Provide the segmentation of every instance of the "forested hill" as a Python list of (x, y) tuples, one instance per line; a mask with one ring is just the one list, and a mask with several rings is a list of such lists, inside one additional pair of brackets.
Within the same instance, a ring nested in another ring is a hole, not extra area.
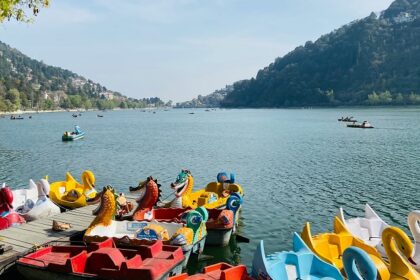
[(420, 0), (397, 0), (386, 10), (379, 14), (374, 13), (363, 19), (352, 22), (320, 38), (314, 42), (308, 42), (303, 46), (298, 47), (284, 57), (278, 58), (271, 64), (258, 72), (255, 78), (234, 83), (233, 88), (221, 102), (221, 106), (228, 107), (276, 107), (329, 105), (400, 104), (420, 104)]
[(0, 111), (14, 111), (20, 109), (33, 109), (82, 108), (88, 109), (94, 107), (101, 109), (111, 109), (117, 107), (126, 108), (131, 107), (160, 106), (164, 103), (158, 98), (149, 98), (139, 99), (128, 98), (117, 92), (109, 90), (105, 87), (70, 71), (47, 65), (44, 63), (30, 58), (19, 51), (1, 42), (0, 43)]

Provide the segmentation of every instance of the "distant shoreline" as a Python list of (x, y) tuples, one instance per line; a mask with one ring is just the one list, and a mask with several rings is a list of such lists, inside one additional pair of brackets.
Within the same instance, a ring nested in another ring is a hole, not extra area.
[[(46, 110), (28, 110), (22, 111), (24, 110), (19, 110), (11, 112), (0, 112), (0, 115), (23, 115), (28, 114), (47, 113), (68, 112), (87, 112), (102, 111), (104, 110), (96, 109), (90, 109), (86, 110), (86, 109), (79, 108), (77, 109), (66, 109)], [(152, 110), (162, 108), (164, 107), (148, 107), (146, 108), (137, 108), (133, 109), (131, 108), (123, 109), (119, 108), (107, 109), (104, 111), (110, 111), (131, 110)]]

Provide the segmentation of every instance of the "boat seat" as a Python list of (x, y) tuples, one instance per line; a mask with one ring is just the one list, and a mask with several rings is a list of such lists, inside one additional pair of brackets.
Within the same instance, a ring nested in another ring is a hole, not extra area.
[(113, 269), (118, 270), (121, 266), (122, 263), (126, 260), (124, 256), (119, 249), (115, 248), (101, 248), (96, 251), (89, 253), (87, 257), (86, 268), (86, 273), (99, 274), (102, 269)]
[[(87, 258), (87, 251), (83, 250), (83, 251), (71, 257), (68, 257), (68, 254), (64, 253), (56, 253), (51, 255), (54, 259), (48, 264), (48, 268), (54, 271), (68, 273), (72, 273), (77, 272), (82, 273), (84, 272)], [(67, 257), (64, 256), (66, 255)]]

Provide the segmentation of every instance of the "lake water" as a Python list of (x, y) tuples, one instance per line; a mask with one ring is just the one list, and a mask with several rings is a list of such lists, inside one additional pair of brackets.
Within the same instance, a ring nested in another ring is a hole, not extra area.
[[(217, 173), (223, 170), (236, 173), (237, 182), (244, 188), (245, 195), (240, 232), (252, 240), (249, 244), (235, 244), (223, 249), (207, 249), (206, 253), (216, 255), (216, 259), (195, 265), (194, 269), (217, 261), (240, 262), (251, 266), (253, 253), (259, 240), (264, 239), (267, 253), (291, 248), (292, 232), (301, 231), (306, 221), (311, 221), (314, 233), (332, 230), (332, 220), (339, 206), (343, 206), (349, 215), (362, 215), (364, 203), (369, 203), (389, 224), (401, 226), (407, 231), (406, 218), (409, 211), (420, 208), (419, 186), (420, 182), (420, 107), (405, 108), (364, 108), (265, 110), (220, 110), (208, 112), (201, 110), (181, 110), (159, 111), (155, 114), (137, 110), (104, 112), (104, 118), (96, 118), (96, 112), (83, 113), (82, 117), (72, 118), (70, 113), (56, 113), (34, 114), (33, 118), (20, 121), (0, 119), (1, 136), (0, 147), (0, 181), (5, 181), (13, 188), (25, 186), (30, 178), (38, 179), (46, 175), (53, 181), (62, 180), (68, 170), (78, 179), (83, 170), (90, 169), (95, 173), (98, 187), (110, 184), (120, 191), (127, 191), (128, 186), (136, 184), (147, 176), (152, 175), (161, 181), (164, 191), (163, 198), (170, 193), (169, 186), (182, 168), (189, 168), (194, 176), (196, 189), (215, 179)], [(348, 115), (355, 116), (359, 121), (368, 120), (377, 128), (369, 130), (347, 128), (336, 119)], [(67, 143), (61, 141), (62, 132), (71, 129), (76, 123), (87, 132), (85, 139)]]

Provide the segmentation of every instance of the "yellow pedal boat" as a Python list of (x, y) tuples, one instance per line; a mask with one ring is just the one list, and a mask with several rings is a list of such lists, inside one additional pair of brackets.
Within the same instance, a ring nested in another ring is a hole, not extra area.
[(194, 209), (203, 205), (207, 209), (211, 209), (230, 208), (229, 203), (235, 204), (234, 207), (238, 207), (242, 204), (243, 190), (239, 184), (234, 184), (234, 177), (232, 174), (230, 180), (227, 179), (226, 173), (218, 173), (218, 182), (211, 182), (203, 189), (193, 192), (194, 184), (193, 176), (189, 170), (184, 169), (178, 174), (176, 181), (171, 184), (171, 188), (175, 191), (175, 198), (166, 205), (167, 207), (178, 208), (190, 208)]
[(55, 203), (66, 208), (71, 209), (82, 207), (88, 205), (89, 200), (93, 199), (97, 196), (97, 192), (94, 185), (95, 181), (94, 175), (91, 171), (87, 170), (82, 173), (82, 180), (83, 184), (78, 183), (72, 176), (68, 171), (66, 174), (66, 181), (61, 181), (55, 182), (50, 185), (50, 191), (49, 195), (51, 200)]
[(389, 279), (389, 272), (387, 267), (379, 253), (375, 248), (365, 244), (362, 240), (357, 238), (350, 233), (336, 216), (334, 222), (334, 233), (324, 233), (314, 236), (312, 236), (309, 222), (306, 224), (301, 234), (301, 237), (311, 250), (323, 260), (335, 266), (340, 269), (343, 275), (345, 275), (342, 258), (344, 252), (348, 247), (355, 246), (367, 252), (377, 268), (380, 276), (381, 280)]

